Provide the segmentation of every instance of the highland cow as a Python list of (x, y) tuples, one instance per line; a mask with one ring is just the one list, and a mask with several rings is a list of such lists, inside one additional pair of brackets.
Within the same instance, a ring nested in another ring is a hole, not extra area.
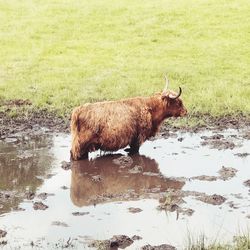
[(141, 144), (151, 137), (155, 135), (164, 119), (171, 117), (177, 117), (186, 115), (187, 111), (180, 98), (182, 90), (179, 86), (179, 94), (172, 91), (168, 90), (168, 81), (166, 77), (166, 85), (162, 93), (158, 93), (149, 97), (138, 97), (120, 100), (118, 101), (108, 101), (93, 103), (87, 103), (74, 109), (72, 113), (71, 122), (72, 145), (71, 152), (71, 159), (76, 160), (88, 158), (88, 153), (99, 149), (106, 151), (115, 151), (119, 149), (124, 148), (129, 145), (131, 154), (139, 151)]

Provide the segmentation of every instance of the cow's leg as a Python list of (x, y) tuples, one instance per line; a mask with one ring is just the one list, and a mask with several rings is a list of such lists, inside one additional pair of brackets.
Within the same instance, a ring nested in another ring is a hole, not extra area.
[(82, 159), (88, 159), (88, 152), (84, 151), (82, 151), (80, 155), (79, 160)]
[(76, 160), (87, 159), (88, 157), (88, 152), (76, 154), (75, 155), (72, 153), (72, 149), (70, 152), (70, 159), (72, 160)]
[(133, 141), (130, 145), (129, 153), (131, 154), (135, 154), (139, 152), (140, 144), (139, 140), (133, 140)]
[(78, 141), (76, 140), (74, 140), (72, 144), (72, 147), (70, 151), (70, 156), (71, 160), (77, 160), (79, 159), (81, 154), (80, 145)]
[(71, 153), (71, 159), (73, 160), (77, 160), (84, 159), (88, 158), (88, 149), (90, 142), (92, 138), (92, 132), (88, 130), (85, 131), (81, 133), (80, 131), (79, 133), (74, 135), (73, 138)]

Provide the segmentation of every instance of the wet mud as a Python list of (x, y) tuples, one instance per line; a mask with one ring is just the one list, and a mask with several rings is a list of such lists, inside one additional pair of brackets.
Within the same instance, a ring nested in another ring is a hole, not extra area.
[(201, 143), (202, 146), (207, 146), (207, 144), (210, 148), (214, 148), (220, 150), (231, 149), (231, 150), (235, 148), (237, 145), (229, 139), (225, 139), (223, 135), (219, 134), (211, 136), (203, 136), (200, 138), (204, 140)]
[(125, 235), (114, 235), (111, 239), (105, 240), (96, 240), (92, 242), (89, 246), (90, 247), (95, 248), (100, 250), (102, 249), (113, 250), (124, 249), (133, 244), (134, 240), (131, 238)]
[(7, 234), (7, 232), (3, 230), (0, 229), (0, 238), (2, 238), (6, 236)]
[(64, 222), (56, 221), (54, 221), (50, 224), (54, 226), (68, 227), (68, 225)]
[(220, 176), (219, 178), (225, 181), (226, 180), (228, 180), (234, 177), (238, 171), (237, 169), (229, 167), (229, 168), (222, 166), (222, 167), (218, 172)]
[(141, 246), (141, 250), (176, 250), (176, 247), (166, 244), (164, 244), (156, 246), (152, 246), (148, 244), (149, 245), (146, 245), (142, 247)]
[[(59, 116), (56, 112), (52, 112), (46, 109), (38, 109), (33, 106), (31, 101), (27, 99), (13, 99), (11, 100), (0, 100), (1, 111), (0, 112), (0, 138), (4, 139), (14, 134), (19, 133), (31, 134), (38, 133), (43, 128), (51, 132), (64, 132), (68, 133), (70, 129), (70, 112), (63, 117)], [(160, 136), (168, 137), (174, 132), (181, 130), (184, 132), (195, 132), (207, 130), (222, 131), (228, 129), (240, 129), (250, 126), (250, 117), (239, 113), (238, 115), (229, 115), (222, 117), (213, 117), (207, 114), (197, 114), (192, 117), (199, 119), (202, 117), (203, 123), (193, 127), (187, 125), (183, 125), (181, 127), (176, 127), (172, 121), (176, 118), (169, 118), (161, 128)], [(229, 145), (220, 145), (222, 146), (214, 145), (222, 148), (225, 147), (230, 148), (234, 146), (229, 141), (224, 143)], [(244, 136), (245, 139), (250, 139), (250, 135), (247, 131)], [(14, 116), (10, 112), (14, 109), (18, 115)], [(182, 141), (182, 136), (177, 140)]]
[(142, 211), (142, 209), (133, 207), (129, 207), (128, 210), (130, 213), (138, 213)]
[(214, 194), (212, 195), (202, 195), (197, 197), (196, 199), (197, 199), (206, 203), (214, 205), (220, 205), (226, 201), (226, 198), (220, 195)]
[(48, 206), (41, 202), (34, 202), (33, 207), (35, 210), (44, 210), (48, 208)]
[[(157, 139), (145, 143), (138, 154), (130, 155), (123, 150), (110, 154), (98, 151), (91, 154), (89, 160), (69, 162), (70, 138), (68, 134), (51, 134), (46, 130), (32, 135), (19, 133), (0, 139), (0, 220), (1, 224), (0, 237), (0, 244), (11, 248), (20, 247), (24, 249), (29, 247), (48, 248), (74, 248), (119, 249), (183, 249), (184, 234), (187, 223), (192, 230), (199, 230), (206, 224), (206, 234), (212, 237), (215, 232), (214, 225), (220, 225), (222, 232), (228, 235), (228, 239), (234, 235), (226, 230), (237, 222), (243, 227), (249, 225), (250, 178), (249, 173), (249, 141), (246, 137), (247, 131), (226, 130), (219, 133), (215, 131), (193, 133), (175, 132), (159, 134)], [(135, 235), (130, 237), (125, 235)]]
[(245, 181), (244, 180), (244, 184), (246, 187), (250, 187), (250, 179)]

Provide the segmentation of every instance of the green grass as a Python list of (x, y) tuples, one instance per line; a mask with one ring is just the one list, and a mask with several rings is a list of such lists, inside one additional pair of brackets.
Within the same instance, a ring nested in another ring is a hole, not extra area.
[(249, 232), (243, 233), (241, 231), (240, 235), (234, 236), (233, 241), (228, 243), (223, 243), (218, 241), (220, 240), (215, 240), (214, 242), (210, 243), (208, 243), (206, 238), (203, 234), (198, 238), (194, 239), (191, 235), (188, 235), (188, 240), (187, 247), (185, 247), (185, 250), (249, 250), (250, 248), (250, 236)]
[(198, 113), (216, 115), (234, 114), (236, 111), (250, 114), (250, 0), (147, 0), (143, 1), (133, 0), (104, 0), (77, 0), (73, 1), (65, 0), (8, 0), (0, 0), (0, 99), (4, 100), (17, 98), (30, 99), (36, 108), (46, 108), (63, 113), (69, 112), (72, 107), (87, 102), (116, 99), (139, 95), (146, 96), (162, 90), (164, 86), (163, 76), (166, 72), (171, 81), (171, 88), (177, 90), (179, 85), (183, 87), (183, 99), (191, 114)]

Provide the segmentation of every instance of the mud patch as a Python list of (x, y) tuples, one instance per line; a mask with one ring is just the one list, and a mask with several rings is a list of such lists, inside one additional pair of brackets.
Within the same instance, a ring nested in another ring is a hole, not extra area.
[(223, 204), (226, 200), (226, 198), (220, 195), (214, 194), (212, 195), (204, 195), (196, 197), (196, 199), (209, 204), (215, 205), (219, 205)]
[[(50, 112), (45, 109), (38, 110), (34, 108), (30, 104), (28, 100), (9, 100), (4, 103), (1, 108), (5, 111), (0, 111), (0, 139), (4, 139), (11, 135), (18, 133), (22, 133), (23, 135), (28, 134), (33, 134), (38, 132), (41, 133), (41, 126), (52, 132), (69, 132), (70, 128), (69, 123), (69, 119), (65, 117), (65, 118), (59, 116), (54, 112)], [(13, 107), (17, 115), (13, 116), (12, 113)], [(5, 125), (8, 124), (8, 126)]]
[(130, 238), (134, 241), (135, 241), (143, 239), (141, 236), (135, 235)]
[(41, 202), (36, 202), (33, 204), (33, 208), (36, 210), (45, 210), (49, 207)]
[(218, 171), (219, 175), (220, 176), (210, 176), (204, 175), (192, 177), (189, 179), (193, 180), (208, 181), (214, 181), (221, 180), (226, 181), (234, 177), (238, 171), (237, 169), (229, 167), (226, 167), (222, 166), (222, 168)]
[(88, 212), (73, 212), (72, 215), (77, 216), (82, 216), (87, 215), (90, 213)]
[(8, 100), (3, 103), (4, 106), (10, 106), (8, 107), (13, 106), (19, 106), (32, 105), (32, 102), (30, 100), (26, 99), (15, 99), (11, 100)]
[(219, 178), (215, 176), (212, 176), (202, 175), (200, 176), (191, 177), (192, 180), (209, 181), (215, 181)]
[(233, 155), (235, 155), (239, 157), (244, 158), (250, 155), (250, 154), (245, 152), (246, 153), (237, 153)]
[(218, 172), (220, 175), (220, 179), (224, 180), (228, 180), (234, 177), (238, 171), (239, 170), (229, 167), (228, 168), (223, 166), (222, 167)]
[(44, 200), (46, 200), (48, 196), (52, 196), (56, 195), (52, 193), (48, 193), (44, 192), (39, 194), (38, 193), (37, 198)]
[(140, 250), (176, 250), (176, 247), (166, 244), (164, 244), (157, 246), (152, 246), (148, 244), (149, 245), (146, 245), (140, 248)]
[(65, 170), (67, 170), (71, 169), (71, 162), (62, 161), (61, 163), (61, 167)]
[(31, 200), (33, 200), (35, 197), (35, 193), (33, 192), (29, 192), (29, 191), (25, 193), (25, 195), (26, 199)]
[(187, 208), (182, 208), (181, 205), (186, 203), (184, 199), (182, 198), (192, 196), (196, 199), (202, 201), (202, 202), (214, 205), (220, 205), (226, 201), (226, 198), (220, 195), (215, 194), (211, 195), (207, 195), (206, 193), (195, 191), (191, 191), (185, 190), (187, 191), (181, 190), (177, 190), (169, 189), (167, 192), (167, 196), (163, 197), (159, 200), (160, 204), (157, 208), (161, 210), (165, 209), (167, 211), (171, 212), (176, 211), (185, 215), (192, 215), (194, 211), (193, 209)]
[(250, 179), (243, 182), (243, 183), (246, 187), (250, 188)]
[(211, 136), (201, 136), (201, 140), (202, 138), (203, 140), (201, 143), (202, 146), (210, 146), (208, 147), (216, 149), (220, 150), (233, 149), (236, 147), (235, 143), (229, 140), (230, 139), (225, 139), (223, 135), (219, 134)]
[(124, 249), (132, 244), (133, 244), (134, 240), (133, 241), (130, 237), (123, 235), (114, 235), (111, 239), (107, 240), (96, 240), (92, 242), (89, 246), (89, 247), (93, 247), (99, 250), (104, 249), (110, 249), (114, 250), (120, 248)]
[(7, 241), (3, 240), (1, 241), (0, 242), (0, 246), (3, 246), (7, 245)]
[(239, 208), (237, 204), (236, 205), (233, 201), (230, 201), (226, 203), (228, 204), (230, 208), (237, 209)]
[(0, 238), (2, 238), (6, 236), (7, 234), (7, 232), (3, 230), (0, 229)]
[(129, 207), (128, 210), (130, 213), (137, 213), (142, 212), (142, 209), (133, 207)]
[(190, 208), (181, 207), (183, 206), (181, 205), (186, 203), (183, 198), (185, 196), (183, 192), (180, 189), (179, 191), (175, 190), (169, 190), (166, 196), (159, 199), (160, 205), (156, 209), (163, 210), (170, 212), (176, 212), (177, 214), (177, 219), (178, 219), (180, 214), (190, 216), (192, 216), (194, 212), (194, 210)]
[(69, 227), (65, 222), (55, 221), (54, 220), (51, 224), (51, 225), (56, 226), (65, 227)]

